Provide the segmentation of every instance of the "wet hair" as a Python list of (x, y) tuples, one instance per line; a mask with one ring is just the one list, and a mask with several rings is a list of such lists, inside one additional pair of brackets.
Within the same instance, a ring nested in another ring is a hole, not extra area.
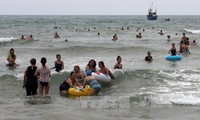
[(11, 47), (10, 52), (15, 50), (12, 48)]
[[(9, 53), (11, 56), (12, 57), (16, 57), (14, 53), (14, 49), (12, 47), (9, 52)], [(13, 51), (12, 55), (11, 52), (11, 51)]]
[(121, 56), (117, 56), (116, 60), (117, 60), (121, 58)]
[(185, 35), (185, 33), (182, 34)]
[(34, 58), (33, 57), (30, 61), (31, 65), (35, 65), (36, 63), (36, 59)]
[(80, 71), (80, 67), (77, 65), (76, 66), (75, 64), (74, 69), (77, 67)]
[(100, 64), (104, 67), (105, 67), (104, 63), (105, 62), (101, 61), (98, 63)]
[(72, 71), (70, 74), (70, 77), (72, 77), (72, 75), (76, 72)]
[(149, 52), (148, 50), (147, 54), (151, 54), (150, 50)]
[(45, 57), (42, 57), (41, 60), (41, 64), (44, 66), (45, 65), (47, 61)]
[(59, 54), (57, 54), (56, 57), (61, 57), (61, 55)]
[[(93, 59), (92, 59), (88, 62), (88, 66), (94, 68), (96, 68), (96, 61)], [(90, 66), (90, 64), (93, 60), (94, 64), (94, 66)]]

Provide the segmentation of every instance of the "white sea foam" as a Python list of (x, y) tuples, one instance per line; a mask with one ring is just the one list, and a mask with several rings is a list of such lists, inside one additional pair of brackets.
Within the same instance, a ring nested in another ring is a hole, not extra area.
[(184, 29), (185, 31), (195, 34), (200, 34), (200, 30), (196, 30)]
[(151, 101), (156, 103), (157, 104), (170, 104), (185, 105), (200, 105), (200, 95), (199, 97), (200, 92), (191, 93), (189, 92), (187, 93), (177, 92), (175, 93), (159, 94), (151, 96)]
[(6, 42), (10, 42), (17, 39), (14, 38), (12, 37), (9, 38), (0, 38), (0, 43)]

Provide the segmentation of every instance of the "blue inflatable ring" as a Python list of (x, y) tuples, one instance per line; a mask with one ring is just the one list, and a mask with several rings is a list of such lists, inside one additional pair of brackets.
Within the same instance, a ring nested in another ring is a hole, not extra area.
[(171, 56), (173, 55), (168, 55), (164, 57), (166, 58), (164, 59), (171, 61), (181, 60), (182, 58), (182, 56), (180, 55)]

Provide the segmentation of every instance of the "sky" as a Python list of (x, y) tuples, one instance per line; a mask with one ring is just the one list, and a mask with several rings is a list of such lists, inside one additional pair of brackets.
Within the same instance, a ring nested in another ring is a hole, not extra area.
[(1, 4), (0, 5), (0, 15), (146, 15), (150, 6), (151, 2), (153, 1), (155, 8), (157, 8), (157, 14), (160, 15), (200, 15), (200, 0), (0, 0)]

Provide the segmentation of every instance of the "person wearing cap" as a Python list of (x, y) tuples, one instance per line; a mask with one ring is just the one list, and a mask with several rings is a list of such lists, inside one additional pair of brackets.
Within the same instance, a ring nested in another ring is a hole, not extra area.
[(84, 88), (87, 83), (91, 88), (92, 88), (88, 94), (88, 96), (93, 96), (98, 95), (99, 91), (100, 93), (101, 87), (101, 86), (97, 81), (92, 75), (92, 71), (91, 70), (87, 70), (86, 74), (88, 75), (84, 78), (84, 82), (83, 84)]
[(27, 96), (34, 95), (36, 95), (37, 92), (38, 84), (37, 76), (35, 76), (35, 73), (37, 69), (36, 63), (36, 59), (34, 58), (33, 57), (30, 61), (30, 63), (31, 65), (27, 67), (27, 68), (24, 73), (24, 77), (23, 88), (26, 88), (26, 92)]

